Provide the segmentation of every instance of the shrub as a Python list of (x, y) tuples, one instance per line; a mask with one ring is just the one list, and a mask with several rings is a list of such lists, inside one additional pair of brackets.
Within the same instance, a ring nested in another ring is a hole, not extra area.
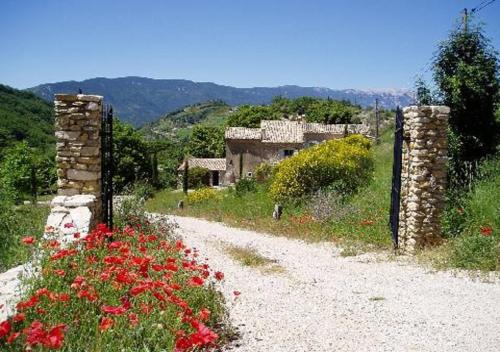
[(208, 188), (202, 188), (189, 193), (186, 199), (187, 203), (192, 204), (194, 204), (202, 202), (219, 197), (220, 195), (218, 191), (214, 189), (210, 188), (206, 187)]
[(208, 169), (199, 167), (188, 168), (188, 185), (190, 189), (196, 189), (204, 187), (209, 185), (210, 176), (210, 172)]
[(308, 209), (313, 218), (320, 221), (325, 221), (330, 220), (341, 221), (348, 217), (356, 214), (360, 211), (356, 207), (346, 201), (345, 196), (334, 190), (333, 191), (323, 190), (318, 190), (311, 198), (308, 205)]
[(74, 242), (65, 248), (60, 248), (58, 242), (50, 238), (40, 244), (42, 254), (40, 275), (28, 282), (26, 297), (16, 305), (17, 314), (0, 323), (0, 350), (5, 351), (58, 349), (65, 351), (173, 351), (188, 351), (215, 345), (219, 337), (213, 328), (221, 323), (224, 313), (220, 296), (214, 289), (214, 283), (223, 277), (221, 273), (212, 274), (207, 264), (197, 262), (198, 251), (187, 248), (180, 240), (174, 241), (168, 237), (168, 233), (146, 226), (139, 228), (127, 227), (111, 231), (102, 224), (87, 236)]
[(332, 186), (342, 193), (352, 193), (361, 185), (367, 183), (371, 177), (373, 168), (373, 159), (369, 150), (371, 143), (364, 137), (357, 135), (352, 135), (342, 139), (332, 140), (301, 151), (297, 154), (281, 162), (277, 167), (277, 171), (270, 189), (272, 197), (277, 201), (292, 200), (311, 194), (319, 189)]
[(273, 167), (271, 164), (267, 163), (261, 163), (255, 168), (254, 172), (255, 180), (258, 182), (264, 182), (270, 179), (273, 173)]
[(249, 192), (255, 192), (257, 187), (256, 181), (254, 178), (250, 177), (246, 177), (241, 179), (236, 183), (235, 187), (235, 191), (236, 195), (240, 197)]

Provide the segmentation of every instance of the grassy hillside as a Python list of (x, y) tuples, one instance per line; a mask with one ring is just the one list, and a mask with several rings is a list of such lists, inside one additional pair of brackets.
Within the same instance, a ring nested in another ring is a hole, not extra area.
[(148, 139), (155, 139), (172, 137), (175, 135), (182, 137), (188, 135), (190, 128), (194, 125), (198, 124), (210, 126), (222, 126), (231, 111), (231, 107), (221, 101), (209, 101), (201, 103), (187, 106), (164, 116), (155, 122), (146, 125), (140, 129)]
[(18, 90), (2, 85), (0, 85), (0, 148), (4, 147), (15, 141), (20, 141), (24, 140), (28, 142), (30, 146), (45, 149), (54, 144), (55, 140), (53, 127), (54, 121), (52, 105), (30, 93)]

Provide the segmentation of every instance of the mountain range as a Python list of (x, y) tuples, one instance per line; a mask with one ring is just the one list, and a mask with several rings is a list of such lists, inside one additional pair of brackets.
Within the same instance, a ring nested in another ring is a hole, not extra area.
[(276, 95), (291, 98), (306, 96), (347, 100), (365, 107), (374, 105), (377, 98), (380, 106), (389, 109), (410, 104), (414, 98), (408, 90), (385, 90), (375, 91), (348, 89), (343, 90), (315, 87), (305, 87), (290, 85), (270, 87), (239, 88), (207, 82), (194, 82), (189, 80), (175, 79), (156, 79), (140, 77), (123, 77), (121, 78), (95, 78), (82, 81), (69, 81), (43, 84), (27, 89), (45, 100), (51, 102), (57, 93), (76, 93), (80, 90), (85, 94), (97, 94), (105, 97), (105, 102), (111, 104), (119, 118), (136, 126), (140, 126), (156, 120), (167, 113), (177, 110), (185, 106), (212, 100), (221, 100), (232, 106), (247, 104), (269, 104)]

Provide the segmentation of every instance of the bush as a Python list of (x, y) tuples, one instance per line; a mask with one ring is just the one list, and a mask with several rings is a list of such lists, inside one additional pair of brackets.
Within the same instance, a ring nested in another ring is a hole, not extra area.
[(356, 214), (360, 211), (356, 207), (348, 203), (345, 196), (334, 190), (333, 191), (325, 190), (320, 190), (311, 197), (308, 205), (308, 209), (313, 218), (320, 221), (329, 221), (327, 220), (341, 221), (348, 217)]
[(202, 188), (189, 193), (186, 199), (187, 203), (192, 204), (194, 204), (202, 202), (219, 197), (220, 195), (218, 191), (214, 189), (210, 188), (206, 187), (208, 188)]
[(241, 179), (236, 183), (235, 187), (235, 191), (236, 195), (240, 197), (249, 192), (255, 192), (257, 187), (257, 185), (255, 179), (250, 177), (246, 177)]
[(195, 167), (191, 168), (188, 168), (188, 185), (190, 189), (196, 189), (201, 188), (207, 186), (209, 186), (210, 178), (210, 172), (208, 169), (200, 167)]
[(271, 164), (267, 163), (261, 163), (255, 168), (254, 172), (255, 180), (258, 182), (264, 182), (270, 179), (273, 173), (273, 167)]
[(65, 248), (60, 248), (57, 241), (48, 239), (40, 244), (41, 266), (40, 274), (27, 283), (26, 295), (17, 305), (17, 314), (0, 323), (0, 350), (7, 351), (58, 349), (64, 351), (190, 351), (200, 348), (215, 346), (219, 338), (214, 330), (225, 316), (220, 295), (214, 289), (215, 281), (222, 279), (222, 273), (211, 273), (207, 264), (197, 262), (198, 251), (189, 249), (179, 240), (175, 241), (169, 238), (169, 234), (147, 226), (139, 228), (128, 227), (111, 231), (103, 225), (98, 225), (87, 237), (77, 240)]
[(369, 150), (371, 143), (364, 136), (353, 135), (342, 139), (332, 140), (301, 151), (297, 154), (283, 161), (277, 165), (277, 171), (270, 189), (271, 194), (274, 200), (279, 201), (293, 200), (310, 194), (320, 189), (333, 186), (336, 190), (346, 194), (354, 192), (359, 186), (368, 182), (372, 176), (373, 166), (373, 158)]

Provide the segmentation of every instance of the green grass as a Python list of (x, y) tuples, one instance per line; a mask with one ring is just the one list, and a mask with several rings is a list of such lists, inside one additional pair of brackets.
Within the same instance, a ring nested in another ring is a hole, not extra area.
[(33, 236), (38, 239), (42, 236), (47, 217), (49, 213), (49, 206), (28, 205), (14, 206), (8, 204), (0, 205), (0, 273), (10, 268), (28, 261), (30, 254), (30, 248), (21, 244), (21, 239), (26, 236)]
[(387, 131), (382, 137), (381, 144), (373, 147), (375, 162), (374, 178), (372, 182), (353, 196), (349, 203), (358, 210), (340, 221), (334, 221), (322, 222), (313, 220), (311, 216), (307, 214), (307, 210), (304, 204), (286, 204), (281, 221), (275, 221), (272, 217), (274, 202), (269, 198), (268, 185), (260, 184), (255, 192), (248, 192), (240, 196), (232, 189), (222, 191), (222, 200), (211, 200), (192, 205), (187, 204), (183, 210), (177, 209), (177, 202), (185, 198), (181, 192), (160, 191), (151, 199), (146, 202), (146, 209), (151, 212), (167, 213), (204, 218), (229, 224), (234, 226), (252, 229), (310, 241), (335, 241), (355, 249), (355, 251), (390, 247), (391, 241), (388, 226), (388, 219), (392, 170), (392, 131)]
[(255, 268), (260, 270), (261, 272), (269, 274), (270, 273), (279, 273), (284, 272), (284, 268), (277, 264), (275, 260), (265, 257), (258, 253), (256, 249), (249, 247), (243, 247), (232, 245), (227, 245), (223, 248), (232, 258), (243, 265)]

